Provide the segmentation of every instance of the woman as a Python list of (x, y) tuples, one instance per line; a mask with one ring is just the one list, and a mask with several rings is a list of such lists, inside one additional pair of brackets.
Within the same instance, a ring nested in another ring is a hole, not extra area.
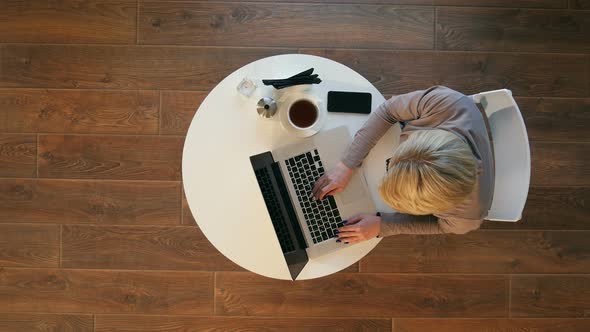
[(373, 238), (401, 234), (435, 234), (448, 233), (463, 234), (479, 228), (491, 205), (494, 180), (494, 167), (493, 154), (487, 129), (487, 119), (469, 97), (446, 87), (437, 86), (394, 97), (383, 103), (369, 116), (368, 120), (356, 134), (343, 159), (316, 182), (312, 194), (318, 199), (343, 191), (352, 176), (353, 170), (359, 166), (377, 142), (396, 121), (402, 124), (401, 143), (388, 164), (388, 169), (379, 188), (382, 199), (397, 212), (393, 213), (360, 214), (348, 219), (346, 225), (338, 229), (338, 241), (352, 244)]

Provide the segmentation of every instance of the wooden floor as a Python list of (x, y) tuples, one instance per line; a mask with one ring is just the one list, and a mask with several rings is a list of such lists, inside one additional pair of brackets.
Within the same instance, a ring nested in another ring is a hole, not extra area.
[[(255, 2), (106, 0), (2, 0), (0, 12), (0, 332), (9, 331), (234, 331), (238, 330), (448, 332), (507, 331), (590, 331), (590, 50), (590, 0), (259, 0)], [(344, 63), (368, 78), (386, 97), (441, 83), (467, 94), (502, 88), (511, 88), (525, 116), (532, 149), (532, 185), (523, 220), (516, 224), (488, 223), (481, 230), (462, 236), (401, 236), (386, 238), (371, 254), (347, 270), (322, 279), (294, 283), (267, 279), (243, 270), (216, 252), (196, 226), (182, 194), (181, 159), (184, 136), (194, 113), (209, 90), (233, 70), (262, 57), (295, 52), (320, 55)]]

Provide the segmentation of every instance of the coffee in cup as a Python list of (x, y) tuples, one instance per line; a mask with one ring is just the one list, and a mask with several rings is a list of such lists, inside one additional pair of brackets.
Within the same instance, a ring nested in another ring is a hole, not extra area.
[(303, 129), (308, 128), (314, 125), (318, 119), (318, 109), (315, 103), (309, 100), (305, 99), (299, 99), (292, 103), (288, 110), (288, 117), (291, 124), (298, 128)]

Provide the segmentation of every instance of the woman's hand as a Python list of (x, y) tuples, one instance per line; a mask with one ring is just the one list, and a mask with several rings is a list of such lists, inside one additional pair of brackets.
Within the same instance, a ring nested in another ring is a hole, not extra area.
[(324, 199), (326, 196), (335, 194), (341, 192), (345, 189), (351, 178), (354, 171), (348, 167), (341, 162), (339, 162), (336, 167), (332, 169), (327, 172), (317, 180), (313, 188), (312, 193), (313, 197), (320, 200)]
[(352, 244), (368, 240), (374, 238), (380, 234), (381, 217), (368, 214), (360, 214), (348, 219), (345, 226), (338, 228), (337, 232), (338, 238), (337, 242), (343, 242), (347, 244)]

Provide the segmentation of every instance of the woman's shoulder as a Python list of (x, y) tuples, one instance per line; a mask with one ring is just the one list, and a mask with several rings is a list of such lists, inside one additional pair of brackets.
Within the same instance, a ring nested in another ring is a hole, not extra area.
[(464, 97), (466, 97), (466, 95), (460, 92), (448, 87), (440, 85), (436, 85), (424, 90), (424, 96), (435, 97), (435, 96), (456, 99), (460, 99)]
[(467, 104), (471, 101), (471, 98), (460, 92), (444, 86), (434, 86), (423, 91), (425, 92), (421, 95), (419, 103), (419, 108), (423, 109), (423, 113), (428, 114), (438, 114), (442, 113), (451, 114), (463, 110)]

